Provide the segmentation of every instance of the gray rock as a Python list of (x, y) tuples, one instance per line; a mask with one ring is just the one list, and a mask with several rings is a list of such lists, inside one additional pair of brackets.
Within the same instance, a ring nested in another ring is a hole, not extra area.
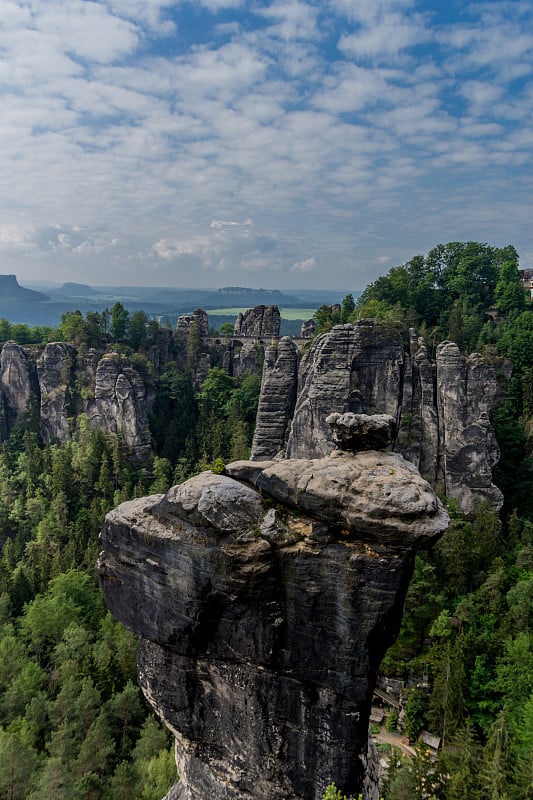
[(448, 496), (457, 499), (462, 512), (470, 513), (485, 499), (498, 509), (502, 501), (501, 492), (492, 484), (491, 471), (498, 458), (498, 450), (490, 419), (490, 412), (502, 394), (492, 367), (476, 353), (465, 360), (454, 343), (445, 342), (438, 346), (436, 362), (429, 360), (427, 344), (411, 330), (409, 351), (405, 349), (400, 333), (396, 327), (364, 319), (354, 325), (340, 325), (314, 339), (301, 361), (296, 384), (294, 359), (279, 358), (277, 350), (272, 350), (265, 360), (255, 436), (252, 448), (252, 459), (260, 461), (282, 456), (293, 458), (326, 456), (336, 443), (326, 419), (332, 408), (342, 414), (349, 412), (368, 415), (385, 414), (397, 421), (397, 434), (391, 445), (420, 469), (422, 474), (433, 486), (443, 488)]
[(207, 337), (209, 330), (208, 314), (205, 310), (198, 308), (192, 314), (179, 316), (176, 328), (176, 334), (178, 339), (181, 343), (186, 345), (188, 341), (192, 330), (198, 338)]
[(35, 362), (23, 347), (14, 342), (6, 342), (2, 348), (0, 355), (0, 392), (2, 396), (4, 416), (1, 426), (7, 436), (18, 418), (27, 411), (31, 399), (35, 398), (39, 403), (39, 387)]
[(195, 378), (194, 383), (197, 389), (200, 389), (204, 382), (211, 368), (211, 358), (209, 353), (204, 353), (199, 355), (195, 371)]
[(267, 460), (277, 455), (285, 446), (296, 399), (297, 375), (299, 357), (297, 349), (290, 337), (283, 337), (277, 343), (266, 348), (258, 410), (252, 446), (252, 459), (259, 461)]
[(310, 319), (303, 322), (301, 328), (300, 334), (301, 338), (311, 339), (315, 332), (317, 325), (314, 319)]
[(174, 795), (181, 800), (319, 800), (332, 779), (346, 793), (372, 798), (375, 787), (365, 777), (369, 712), (377, 665), (397, 633), (415, 549), (436, 539), (447, 526), (447, 516), (428, 484), (398, 455), (371, 451), (354, 455), (339, 451), (323, 459), (273, 463), (241, 462), (226, 468), (260, 490), (228, 477), (204, 473), (162, 495), (124, 503), (107, 516), (102, 531), (98, 573), (107, 604), (116, 617), (140, 636), (138, 659), (140, 683), (147, 698), (175, 736), (179, 782)]
[(258, 372), (263, 348), (256, 343), (251, 341), (244, 341), (240, 348), (237, 341), (235, 344), (231, 374), (235, 377), (240, 377), (246, 372), (254, 373)]
[(45, 445), (55, 441), (62, 443), (70, 439), (70, 430), (67, 418), (73, 416), (73, 409), (71, 403), (71, 389), (75, 364), (76, 351), (73, 347), (62, 342), (54, 342), (46, 345), (37, 361), (37, 371), (40, 389), (41, 434)]
[(466, 513), (473, 512), (481, 499), (485, 499), (497, 508), (501, 507), (503, 500), (502, 492), (492, 483), (492, 468), (499, 460), (499, 450), (489, 417), (497, 390), (494, 372), (479, 354), (472, 354), (465, 360), (455, 343), (444, 342), (437, 347), (437, 399), (440, 427), (440, 456), (445, 487), (447, 496), (458, 500), (460, 508)]
[(235, 323), (234, 330), (235, 336), (259, 338), (278, 338), (280, 330), (281, 318), (278, 305), (259, 305), (243, 313), (239, 313)]
[[(309, 351), (302, 359), (298, 381), (298, 394), (286, 453), (289, 458), (325, 456), (335, 446), (326, 418), (332, 410), (371, 414), (387, 414), (398, 419), (404, 358), (403, 343), (399, 332), (365, 319), (355, 325), (336, 325), (329, 333), (318, 336), (313, 342)], [(272, 451), (264, 456), (273, 456)]]
[(108, 353), (99, 360), (95, 378), (94, 400), (87, 402), (87, 413), (91, 424), (109, 433), (117, 435), (140, 456), (146, 455), (151, 450), (151, 439), (147, 415), (148, 407), (145, 384), (138, 373), (121, 357), (116, 353)]
[(396, 434), (396, 423), (394, 418), (389, 415), (378, 415), (356, 414), (348, 412), (344, 414), (334, 413), (326, 417), (326, 422), (330, 427), (333, 440), (340, 449), (349, 451), (378, 450), (388, 448), (392, 443)]

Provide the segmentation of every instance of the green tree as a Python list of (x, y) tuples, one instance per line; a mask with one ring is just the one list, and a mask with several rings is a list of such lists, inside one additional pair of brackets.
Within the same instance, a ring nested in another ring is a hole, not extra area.
[(62, 340), (77, 345), (87, 345), (89, 336), (88, 326), (80, 311), (68, 311), (61, 315), (61, 321), (59, 331)]
[(228, 337), (232, 337), (234, 333), (234, 325), (230, 322), (225, 322), (220, 325), (220, 335)]
[(352, 321), (355, 308), (355, 302), (352, 294), (347, 294), (343, 299), (342, 303), (341, 312), (341, 323), (347, 323)]
[(121, 303), (117, 302), (113, 306), (110, 313), (111, 317), (110, 326), (109, 330), (112, 341), (117, 342), (122, 342), (126, 340), (128, 334), (129, 320), (129, 313)]
[(26, 800), (32, 776), (37, 766), (39, 761), (37, 752), (23, 741), (17, 733), (11, 733), (0, 728), (0, 796), (6, 800)]
[(140, 309), (132, 314), (129, 322), (128, 343), (135, 351), (139, 350), (147, 341), (148, 337), (148, 318), (145, 312)]

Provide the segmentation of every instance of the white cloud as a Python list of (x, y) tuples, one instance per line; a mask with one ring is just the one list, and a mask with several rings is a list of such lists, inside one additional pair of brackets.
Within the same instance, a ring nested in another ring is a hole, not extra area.
[(250, 226), (253, 224), (251, 219), (248, 219), (243, 222), (232, 221), (224, 220), (212, 220), (210, 224), (210, 228), (215, 229), (233, 228), (245, 228)]
[[(420, 252), (419, 236), (438, 237), (448, 229), (457, 239), (458, 219), (466, 229), (468, 215), (478, 223), (484, 240), (491, 240), (490, 219), (507, 220), (509, 242), (530, 235), (517, 226), (516, 204), (529, 203), (533, 95), (527, 84), (532, 65), (525, 3), (473, 3), (453, 26), (436, 26), (416, 0), (334, 0), (327, 4), (294, 0), (248, 4), (235, 0), (207, 0), (194, 4), (178, 0), (33, 0), (22, 3), (0, 0), (0, 81), (3, 93), (0, 123), (0, 242), (28, 270), (100, 269), (100, 282), (127, 269), (150, 270), (151, 279), (167, 274), (196, 285), (198, 273), (229, 276), (263, 271), (274, 284), (285, 278), (294, 284), (305, 275), (320, 283), (321, 264), (328, 264), (328, 281), (357, 288), (378, 269), (383, 252)], [(470, 196), (486, 209), (486, 216), (472, 211)], [(204, 27), (198, 41), (193, 35), (200, 18)]]
[(317, 260), (313, 257), (312, 257), (298, 261), (292, 265), (291, 270), (293, 272), (303, 272), (307, 273), (315, 270), (317, 266)]
[(392, 60), (396, 60), (401, 52), (414, 46), (431, 40), (434, 35), (427, 29), (421, 16), (417, 15), (408, 18), (397, 13), (390, 13), (383, 17), (372, 19), (372, 24), (366, 25), (356, 32), (343, 36), (339, 43), (339, 48), (348, 55), (357, 58), (366, 58), (382, 63)]
[(288, 41), (297, 40), (313, 40), (319, 36), (317, 24), (318, 8), (312, 4), (295, 0), (274, 0), (269, 5), (257, 10), (259, 14), (273, 23), (269, 33)]
[(30, 246), (32, 235), (30, 231), (26, 230), (15, 224), (6, 223), (4, 224), (0, 224), (0, 248), (10, 250), (26, 249)]

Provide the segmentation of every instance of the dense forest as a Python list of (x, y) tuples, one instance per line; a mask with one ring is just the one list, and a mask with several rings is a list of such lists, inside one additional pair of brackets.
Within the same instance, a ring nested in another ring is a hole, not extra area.
[[(150, 422), (154, 455), (141, 464), (118, 438), (91, 428), (83, 415), (71, 420), (71, 440), (60, 446), (41, 442), (36, 409), (29, 407), (0, 450), (0, 795), (11, 800), (90, 800), (160, 800), (176, 778), (172, 747), (136, 688), (135, 639), (106, 613), (94, 576), (99, 531), (106, 511), (128, 498), (162, 491), (209, 466), (220, 470), (225, 462), (246, 456), (251, 444), (261, 376), (247, 373), (235, 380), (215, 361), (200, 387), (193, 378), (201, 347), (193, 335), (184, 354), (173, 333), (139, 311), (131, 314), (118, 302), (107, 313), (68, 311), (58, 328), (32, 328), (0, 320), (0, 345), (9, 339), (36, 348), (48, 341), (69, 341), (81, 348), (113, 349), (128, 359), (154, 385), (155, 397)], [(520, 800), (533, 795), (533, 653), (531, 649), (533, 605), (533, 309), (520, 280), (516, 249), (469, 242), (441, 245), (380, 277), (356, 301), (348, 294), (340, 307), (322, 307), (316, 312), (317, 334), (338, 323), (373, 317), (405, 330), (412, 325), (432, 349), (445, 338), (457, 342), (465, 354), (478, 350), (497, 366), (511, 358), (514, 373), (493, 418), (502, 457), (493, 477), (506, 498), (501, 513), (482, 505), (471, 518), (460, 514), (453, 501), (448, 504), (452, 525), (435, 548), (417, 558), (400, 635), (381, 667), (384, 674), (403, 678), (410, 686), (401, 720), (389, 713), (388, 728), (401, 728), (415, 744), (423, 728), (441, 737), (442, 746), (436, 761), (420, 743), (412, 761), (389, 754), (391, 764), (382, 800)], [(169, 345), (165, 365), (155, 365), (152, 355), (163, 337)], [(335, 787), (329, 787), (327, 798), (341, 798)]]

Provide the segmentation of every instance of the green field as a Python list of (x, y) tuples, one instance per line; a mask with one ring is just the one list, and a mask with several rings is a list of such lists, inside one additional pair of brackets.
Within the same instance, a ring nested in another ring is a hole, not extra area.
[[(291, 320), (307, 320), (313, 317), (313, 315), (317, 308), (287, 308), (285, 309), (281, 307), (280, 311), (282, 319)], [(211, 309), (207, 312), (209, 316), (237, 316), (239, 313), (243, 313), (249, 309), (246, 307), (237, 308), (227, 308)]]

